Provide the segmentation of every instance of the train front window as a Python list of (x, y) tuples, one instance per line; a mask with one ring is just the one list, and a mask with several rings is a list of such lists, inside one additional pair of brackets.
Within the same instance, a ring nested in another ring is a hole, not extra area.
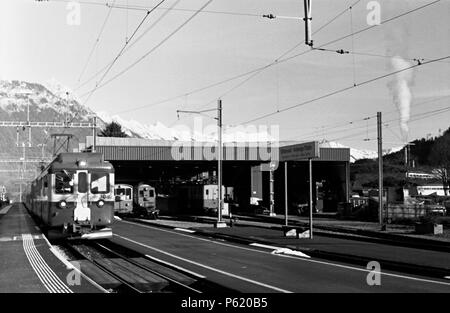
[(88, 190), (88, 180), (87, 173), (85, 172), (81, 172), (79, 173), (78, 174), (78, 192), (81, 193), (86, 193)]
[(66, 171), (62, 171), (60, 172), (56, 172), (55, 175), (55, 193), (60, 194), (66, 194), (73, 193), (73, 174)]
[(108, 193), (109, 191), (109, 174), (107, 173), (92, 173), (91, 176), (91, 192), (95, 194), (102, 193)]

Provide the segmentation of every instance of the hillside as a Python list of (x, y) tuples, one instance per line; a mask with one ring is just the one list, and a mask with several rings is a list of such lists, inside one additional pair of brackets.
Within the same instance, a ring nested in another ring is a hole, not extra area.
[[(432, 138), (415, 140), (411, 143), (408, 155), (409, 161), (409, 171), (421, 171), (430, 172), (445, 168), (450, 172), (450, 128), (440, 136)], [(406, 167), (405, 162), (405, 147), (400, 150), (383, 156), (384, 174), (384, 182), (385, 186), (401, 186), (407, 183), (405, 176)], [(378, 187), (378, 163), (376, 159), (362, 159), (356, 161), (351, 167), (351, 180), (354, 188), (369, 187)], [(414, 181), (408, 180), (409, 183), (415, 183)]]

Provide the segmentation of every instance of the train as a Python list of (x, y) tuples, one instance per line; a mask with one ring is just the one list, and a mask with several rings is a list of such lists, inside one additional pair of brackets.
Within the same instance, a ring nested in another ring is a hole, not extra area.
[(155, 188), (150, 185), (146, 183), (140, 182), (134, 189), (133, 199), (134, 207), (133, 211), (136, 215), (141, 216), (153, 218), (158, 218), (159, 212), (156, 206), (156, 192)]
[(55, 158), (38, 176), (32, 183), (29, 192), (26, 197), (26, 204), (29, 211), (39, 222), (43, 231), (52, 239), (68, 238), (91, 239), (112, 238), (112, 232), (111, 226), (114, 220), (114, 168), (111, 163), (104, 160), (102, 153), (78, 152), (76, 153), (60, 153)]
[[(217, 214), (218, 202), (218, 185), (214, 184), (207, 184), (203, 185), (188, 185), (180, 186), (178, 192), (179, 204), (181, 209), (187, 212), (194, 213)], [(222, 193), (224, 201), (222, 209), (222, 215), (229, 215), (229, 211), (231, 203), (235, 206), (234, 188), (229, 186), (222, 186)]]
[(124, 214), (132, 214), (133, 212), (133, 186), (128, 184), (116, 184), (114, 187), (114, 193), (115, 199), (114, 208), (114, 212), (119, 215)]
[(5, 186), (1, 186), (0, 189), (0, 208), (6, 205), (10, 204), (10, 202), (9, 197), (7, 193), (6, 188)]
[(159, 214), (159, 211), (156, 206), (156, 191), (154, 187), (146, 183), (141, 182), (134, 186), (129, 184), (116, 184), (114, 187), (115, 202), (114, 209), (115, 214), (119, 215), (138, 216), (157, 218)]

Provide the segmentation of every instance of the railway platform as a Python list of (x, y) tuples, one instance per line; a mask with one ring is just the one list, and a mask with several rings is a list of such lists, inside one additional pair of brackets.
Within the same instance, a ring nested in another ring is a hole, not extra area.
[(62, 259), (58, 258), (52, 247), (36, 225), (24, 206), (18, 203), (16, 203), (2, 209), (0, 217), (0, 293), (94, 293), (103, 292), (100, 288), (84, 278), (70, 263), (64, 263)]

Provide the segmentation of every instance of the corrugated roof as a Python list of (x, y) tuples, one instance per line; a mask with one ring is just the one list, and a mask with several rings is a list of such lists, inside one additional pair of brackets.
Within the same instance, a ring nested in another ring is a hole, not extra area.
[[(190, 160), (195, 161), (211, 161), (216, 160), (216, 148), (214, 142), (188, 142), (131, 138), (98, 137), (96, 151), (104, 154), (105, 160), (116, 161), (122, 160), (125, 161), (154, 161), (158, 160), (165, 161)], [(270, 162), (270, 160), (279, 160), (279, 148), (277, 142), (273, 147), (265, 143), (225, 143), (223, 150), (223, 160), (251, 161)], [(316, 159), (318, 161), (339, 161), (350, 162), (350, 148), (320, 148), (320, 158)], [(92, 142), (92, 137), (87, 137), (87, 146), (90, 146)]]

